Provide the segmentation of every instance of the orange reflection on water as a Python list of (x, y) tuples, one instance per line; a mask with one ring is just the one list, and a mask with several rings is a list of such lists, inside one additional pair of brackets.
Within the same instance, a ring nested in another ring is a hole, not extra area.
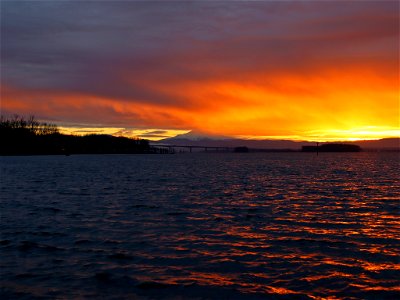
[(352, 262), (345, 262), (341, 260), (337, 260), (328, 257), (320, 259), (320, 262), (325, 264), (339, 266), (350, 267), (354, 266), (354, 263)]
[(316, 275), (314, 275), (308, 276), (304, 278), (306, 280), (310, 282), (313, 281), (317, 281), (323, 279), (334, 277), (350, 277), (354, 276), (346, 273), (340, 272), (335, 272), (337, 271), (328, 274)]
[(288, 289), (281, 287), (276, 287), (268, 286), (268, 289), (271, 293), (284, 295), (287, 294), (299, 294), (298, 292)]
[(363, 268), (368, 271), (372, 271), (377, 272), (384, 270), (400, 270), (400, 264), (388, 263), (373, 263), (365, 261), (362, 261), (361, 263)]
[(311, 298), (311, 299), (320, 300), (339, 300), (344, 299), (339, 297), (334, 296), (330, 296), (326, 297), (316, 296), (308, 294), (307, 296)]
[[(300, 294), (302, 293), (287, 288), (275, 286), (265, 285), (266, 284), (252, 282), (250, 283), (242, 282), (241, 285), (242, 286), (237, 289), (245, 293), (252, 292), (257, 293), (274, 294), (286, 295), (295, 294)], [(251, 276), (260, 278), (271, 279), (266, 274), (258, 273), (252, 273)]]
[(204, 272), (192, 271), (188, 279), (191, 279), (195, 281), (201, 285), (214, 285), (225, 286), (234, 284), (237, 279), (236, 276), (230, 276), (227, 274), (210, 273)]
[(394, 287), (374, 286), (376, 287), (366, 287), (363, 289), (367, 290), (372, 291), (370, 290), (377, 291), (399, 291), (400, 293), (400, 286)]

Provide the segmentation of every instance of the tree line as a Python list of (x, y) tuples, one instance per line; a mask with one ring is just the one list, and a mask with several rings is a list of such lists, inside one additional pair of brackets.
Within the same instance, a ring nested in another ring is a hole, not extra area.
[(91, 134), (83, 136), (71, 135), (62, 134), (56, 124), (37, 121), (33, 115), (27, 118), (17, 115), (8, 118), (3, 116), (0, 117), (0, 155), (34, 155), (57, 154), (63, 154), (67, 155), (74, 154), (109, 154), (150, 153), (156, 152), (157, 149), (152, 149), (147, 140), (122, 137), (117, 137), (109, 135), (103, 135)]
[(40, 122), (36, 120), (34, 116), (29, 116), (26, 120), (23, 116), (15, 115), (13, 117), (7, 118), (3, 116), (0, 117), (0, 129), (2, 133), (10, 132), (12, 131), (15, 133), (19, 132), (23, 132), (32, 134), (37, 135), (44, 135), (59, 134), (59, 130), (57, 125), (44, 122)]

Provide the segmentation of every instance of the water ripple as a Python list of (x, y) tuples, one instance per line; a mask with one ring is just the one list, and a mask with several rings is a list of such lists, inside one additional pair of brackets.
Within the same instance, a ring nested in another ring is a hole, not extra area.
[(123, 155), (16, 157), (1, 157), (1, 262), (0, 275), (2, 299), (69, 298), (145, 299), (149, 298), (244, 299), (400, 299), (400, 235), (399, 210), (400, 188), (400, 159), (398, 153), (359, 153), (349, 154), (323, 153), (318, 156), (311, 153), (269, 153), (262, 154)]

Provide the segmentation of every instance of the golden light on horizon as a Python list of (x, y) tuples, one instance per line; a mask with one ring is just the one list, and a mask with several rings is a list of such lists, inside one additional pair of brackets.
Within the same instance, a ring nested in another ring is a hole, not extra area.
[[(66, 132), (92, 130), (109, 134), (133, 137), (142, 135), (152, 131), (164, 131), (162, 137), (153, 136), (149, 139), (155, 140), (180, 134), (193, 130), (204, 134), (261, 139), (259, 138), (317, 141), (341, 140), (345, 141), (383, 138), (400, 136), (399, 111), (398, 75), (388, 73), (383, 77), (365, 69), (350, 68), (343, 70), (319, 70), (315, 74), (301, 75), (277, 73), (273, 76), (269, 74), (254, 74), (242, 82), (215, 78), (199, 81), (182, 80), (174, 82), (154, 83), (153, 90), (170, 98), (185, 99), (183, 104), (142, 103), (140, 99), (130, 102), (88, 94), (33, 90), (5, 89), (5, 98), (1, 105), (10, 111), (30, 110), (34, 104), (38, 112), (55, 114), (56, 120), (58, 111), (95, 111), (95, 120), (114, 118), (114, 123), (123, 123), (128, 125), (133, 121), (140, 124), (141, 130), (133, 126), (85, 126), (88, 128), (62, 128)], [(48, 99), (47, 103), (40, 105), (34, 100), (40, 97)]]
[(62, 134), (73, 135), (103, 134), (107, 135), (120, 136), (132, 138), (146, 139), (152, 141), (156, 141), (167, 138), (174, 137), (178, 135), (188, 133), (190, 130), (180, 130), (158, 129), (151, 128), (149, 129), (141, 129), (118, 127), (107, 127), (99, 126), (95, 127), (73, 126), (59, 126), (60, 131)]

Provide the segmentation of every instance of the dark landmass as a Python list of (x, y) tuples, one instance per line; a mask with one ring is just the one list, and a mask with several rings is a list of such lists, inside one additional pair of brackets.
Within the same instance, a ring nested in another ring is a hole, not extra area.
[(213, 151), (238, 152), (307, 152), (352, 152), (367, 151), (400, 151), (400, 138), (389, 138), (378, 140), (369, 140), (353, 142), (338, 142), (321, 144), (318, 148), (315, 142), (280, 140), (252, 140), (228, 138), (222, 137), (218, 139), (203, 137), (198, 137), (194, 139), (188, 134), (166, 139), (150, 144), (148, 140), (94, 134), (82, 136), (69, 135), (61, 134), (56, 125), (38, 122), (32, 117), (25, 119), (16, 115), (12, 118), (6, 119), (1, 116), (0, 125), (0, 136), (1, 142), (0, 155), (38, 155), (61, 154), (67, 155), (74, 154), (122, 154), (145, 153), (172, 153), (181, 152), (183, 148), (177, 149), (173, 147), (192, 147), (202, 151)]
[(357, 141), (357, 145), (359, 145), (365, 151), (400, 151), (400, 138), (383, 138), (385, 139), (373, 140), (367, 140)]
[(132, 139), (124, 137), (116, 137), (108, 135), (93, 135), (79, 136), (60, 134), (57, 125), (37, 122), (32, 116), (26, 120), (22, 117), (16, 116), (10, 119), (1, 118), (0, 125), (0, 136), (1, 142), (0, 155), (51, 155), (90, 154), (120, 154), (149, 153), (162, 152), (162, 150), (150, 147), (149, 141), (140, 139)]
[(243, 146), (241, 147), (236, 147), (234, 148), (234, 152), (239, 153), (245, 153), (249, 152), (249, 151), (248, 147)]
[(359, 152), (361, 151), (361, 147), (357, 145), (349, 144), (324, 144), (320, 146), (303, 146), (302, 148), (302, 152)]
[[(240, 147), (245, 147), (249, 148), (249, 152), (281, 152), (300, 151), (303, 146), (316, 146), (316, 142), (280, 140), (255, 140), (226, 138), (215, 138), (199, 137), (193, 138), (188, 134), (184, 134), (176, 137), (164, 139), (154, 143), (154, 145), (176, 145), (218, 147), (227, 147), (231, 148)], [(337, 144), (356, 145), (361, 147), (363, 151), (400, 151), (400, 138), (383, 138), (385, 139), (373, 140), (363, 140), (354, 142), (342, 141), (334, 141), (333, 144)], [(322, 143), (326, 145), (330, 143)]]
[(267, 149), (272, 150), (272, 149), (281, 150), (287, 149), (297, 150), (301, 149), (302, 145), (315, 145), (315, 143), (309, 142), (302, 142), (283, 140), (256, 140), (236, 139), (232, 138), (220, 139), (200, 138), (195, 140), (183, 137), (176, 136), (178, 137), (169, 138), (161, 140), (153, 144), (175, 145), (180, 146), (180, 145), (195, 146), (220, 147), (226, 147), (230, 148), (241, 147), (247, 147), (250, 149), (254, 149), (263, 150)]

